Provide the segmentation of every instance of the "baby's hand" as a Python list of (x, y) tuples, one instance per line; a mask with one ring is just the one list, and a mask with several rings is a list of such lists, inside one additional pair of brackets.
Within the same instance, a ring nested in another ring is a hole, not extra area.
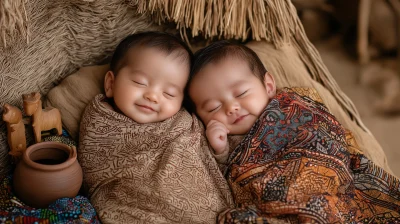
[(224, 124), (220, 122), (215, 120), (211, 120), (208, 124), (206, 130), (206, 135), (208, 140), (210, 144), (213, 148), (215, 152), (216, 155), (223, 153), (227, 145), (227, 135), (229, 131), (225, 126)]

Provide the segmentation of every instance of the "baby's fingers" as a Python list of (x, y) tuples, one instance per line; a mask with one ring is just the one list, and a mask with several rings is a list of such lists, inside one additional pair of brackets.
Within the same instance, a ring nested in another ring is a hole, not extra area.
[(207, 128), (218, 126), (224, 126), (224, 124), (216, 120), (212, 120), (208, 123)]
[(218, 138), (223, 141), (227, 140), (226, 139), (226, 134), (224, 133), (220, 133)]
[(227, 135), (227, 133), (228, 133), (226, 128), (225, 127), (217, 126), (216, 127), (212, 127), (210, 130), (214, 133), (216, 133), (214, 134), (220, 136), (223, 135)]

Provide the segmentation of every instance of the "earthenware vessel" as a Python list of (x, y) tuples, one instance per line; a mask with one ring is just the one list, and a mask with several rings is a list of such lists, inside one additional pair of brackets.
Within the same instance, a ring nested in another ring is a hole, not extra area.
[(42, 142), (33, 145), (27, 148), (23, 155), (22, 160), (18, 163), (13, 176), (14, 189), (17, 197), (30, 206), (38, 208), (45, 208), (51, 203), (60, 198), (67, 197), (75, 197), (79, 192), (82, 182), (82, 170), (77, 160), (77, 155), (76, 148), (57, 142)]

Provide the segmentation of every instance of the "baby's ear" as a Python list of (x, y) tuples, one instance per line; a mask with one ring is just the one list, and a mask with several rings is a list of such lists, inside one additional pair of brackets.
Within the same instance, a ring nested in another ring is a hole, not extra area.
[(272, 75), (267, 71), (264, 76), (264, 82), (267, 92), (269, 98), (271, 98), (275, 96), (276, 94), (276, 86), (275, 81)]
[(106, 74), (104, 82), (104, 88), (106, 96), (109, 98), (113, 97), (113, 91), (115, 79), (114, 73), (112, 71), (108, 71)]

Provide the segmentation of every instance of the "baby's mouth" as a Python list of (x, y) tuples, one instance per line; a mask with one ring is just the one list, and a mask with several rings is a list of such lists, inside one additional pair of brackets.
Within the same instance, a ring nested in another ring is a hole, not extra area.
[(145, 105), (136, 104), (139, 108), (145, 111), (152, 112), (156, 112), (152, 107)]
[(236, 124), (240, 122), (248, 116), (248, 113), (247, 115), (243, 115), (238, 117), (233, 123), (234, 124)]

